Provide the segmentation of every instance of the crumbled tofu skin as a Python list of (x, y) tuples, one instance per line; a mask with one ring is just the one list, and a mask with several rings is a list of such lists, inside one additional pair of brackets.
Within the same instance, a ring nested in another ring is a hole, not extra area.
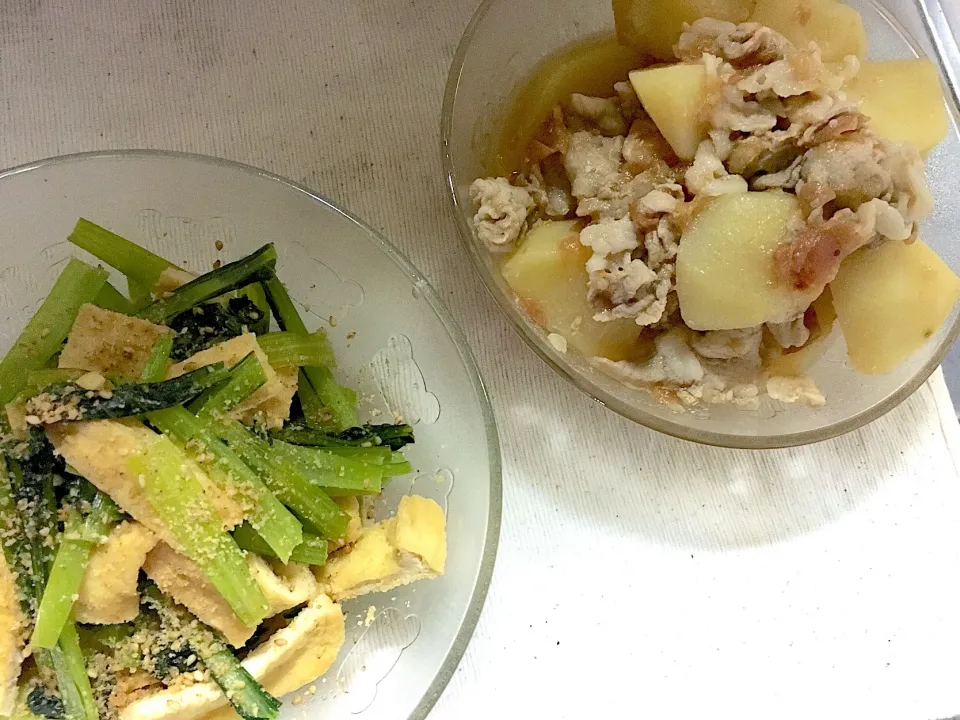
[(278, 562), (272, 564), (251, 552), (247, 557), (252, 576), (263, 592), (268, 606), (267, 617), (271, 617), (307, 601), (316, 594), (317, 584), (315, 577), (308, 566), (293, 561), (284, 565)]
[(157, 535), (138, 522), (126, 520), (114, 528), (104, 542), (93, 550), (87, 565), (74, 607), (75, 618), (79, 622), (93, 624), (111, 624), (131, 621), (139, 614), (140, 604), (138, 589), (139, 572), (148, 554), (158, 542)]
[(334, 498), (334, 501), (343, 512), (347, 514), (349, 521), (346, 532), (343, 538), (333, 539), (328, 541), (328, 546), (330, 553), (349, 544), (356, 542), (360, 537), (363, 524), (359, 499), (355, 496), (344, 496), (346, 497)]
[(167, 378), (178, 377), (188, 372), (219, 362), (231, 367), (251, 353), (255, 355), (264, 371), (265, 383), (248, 398), (230, 410), (230, 416), (247, 424), (262, 422), (268, 429), (279, 428), (289, 417), (290, 405), (296, 390), (296, 375), (289, 369), (279, 372), (271, 368), (266, 355), (260, 347), (253, 333), (246, 333), (202, 351), (168, 369)]
[(186, 608), (202, 622), (219, 631), (233, 647), (242, 647), (254, 633), (255, 628), (244, 625), (237, 617), (226, 601), (206, 576), (190, 559), (174, 550), (167, 543), (159, 543), (147, 556), (143, 566), (144, 571), (163, 593), (171, 597)]
[[(326, 673), (332, 665), (345, 640), (345, 621), (340, 606), (322, 594), (314, 597), (287, 627), (279, 630), (250, 652), (241, 664), (271, 695), (280, 696), (298, 689)], [(162, 689), (134, 701), (121, 710), (118, 720), (196, 720), (204, 716), (209, 719), (225, 720), (236, 717), (222, 692), (213, 682), (202, 682), (183, 688)]]
[(0, 716), (8, 717), (12, 715), (17, 696), (17, 682), (20, 672), (25, 641), (23, 634), (26, 626), (21, 611), (14, 576), (7, 565), (2, 553), (0, 553)]
[(59, 359), (59, 367), (91, 371), (99, 373), (117, 373), (125, 377), (138, 378), (158, 338), (173, 333), (170, 329), (138, 318), (118, 313), (88, 304), (81, 308)]
[(422, 579), (437, 577), (443, 573), (446, 559), (446, 542), (445, 519), (442, 509), (432, 500), (416, 496), (402, 498), (396, 516), (376, 525), (364, 528), (359, 539), (354, 543), (331, 555), (326, 565), (316, 571), (320, 591), (339, 601), (353, 598), (373, 592), (381, 592)]
[[(585, 298), (597, 323), (632, 319), (643, 328), (635, 358), (653, 357), (645, 362), (592, 358), (595, 367), (626, 385), (644, 387), (659, 401), (685, 405), (726, 403), (753, 410), (768, 387), (784, 402), (818, 403), (819, 392), (775, 378), (768, 384), (765, 363), (778, 350), (803, 347), (812, 339), (799, 306), (781, 315), (769, 314), (762, 326), (712, 330), (690, 340), (651, 344), (676, 329), (686, 331), (676, 287), (676, 258), (685, 230), (708, 202), (721, 195), (774, 191), (795, 195), (801, 212), (771, 256), (772, 283), (808, 292), (828, 286), (844, 258), (865, 245), (916, 238), (919, 222), (933, 210), (933, 198), (925, 182), (923, 159), (914, 147), (876, 136), (858, 101), (844, 89), (859, 71), (859, 59), (851, 55), (838, 62), (824, 62), (817, 44), (795, 45), (773, 29), (754, 23), (735, 24), (706, 17), (687, 24), (674, 50), (679, 63), (704, 69), (705, 88), (687, 161), (682, 161), (656, 124), (670, 119), (649, 116), (630, 82), (612, 83), (606, 98), (575, 93), (557, 103), (527, 146), (520, 149), (520, 164), (508, 178), (485, 178), (474, 183), (473, 199), (481, 209), (473, 220), (478, 237), (489, 246), (511, 245), (536, 223), (587, 218), (579, 239), (594, 252), (586, 261)], [(519, 208), (509, 233), (490, 241), (489, 200), (495, 192), (499, 198), (527, 192), (535, 201)], [(649, 97), (650, 111), (655, 114), (655, 97)]]
[(767, 392), (771, 399), (790, 404), (797, 403), (807, 405), (811, 407), (820, 407), (826, 404), (826, 398), (811, 378), (804, 376), (777, 376), (768, 379), (766, 386)]

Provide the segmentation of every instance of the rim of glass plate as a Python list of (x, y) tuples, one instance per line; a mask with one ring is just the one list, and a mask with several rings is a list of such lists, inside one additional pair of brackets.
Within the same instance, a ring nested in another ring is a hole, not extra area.
[(353, 213), (304, 186), (277, 174), (239, 162), (196, 153), (147, 149), (120, 149), (76, 153), (50, 157), (16, 166), (0, 171), (0, 180), (53, 165), (99, 159), (145, 157), (189, 160), (246, 172), (284, 185), (348, 219), (368, 236), (415, 285), (440, 320), (457, 349), (468, 374), (480, 407), (487, 437), (487, 452), (490, 469), (490, 500), (483, 554), (478, 570), (477, 579), (461, 625), (439, 670), (407, 720), (424, 720), (437, 702), (457, 669), (476, 628), (489, 590), (498, 549), (502, 511), (502, 462), (497, 424), (488, 393), (474, 356), (460, 327), (447, 310), (435, 289), (410, 260), (392, 244)]
[[(849, 418), (817, 430), (766, 436), (739, 435), (698, 430), (651, 414), (632, 404), (619, 399), (558, 358), (546, 340), (520, 312), (510, 296), (499, 287), (485, 264), (483, 252), (458, 198), (454, 163), (450, 148), (453, 125), (453, 111), (465, 62), (478, 28), (492, 7), (503, 0), (483, 0), (471, 18), (460, 39), (447, 76), (440, 118), (441, 155), (449, 198), (452, 204), (461, 241), (486, 289), (514, 329), (534, 352), (555, 371), (589, 397), (620, 415), (647, 428), (681, 439), (717, 447), (760, 450), (793, 447), (826, 441), (856, 430), (876, 420), (895, 408), (920, 388), (937, 369), (953, 344), (960, 338), (960, 313), (954, 320), (940, 345), (918, 372), (894, 392), (873, 406)], [(922, 58), (925, 54), (913, 37), (900, 22), (874, 0), (864, 0), (899, 33), (915, 55)], [(960, 110), (947, 98), (953, 118), (960, 118)], [(941, 59), (933, 58), (939, 66)]]

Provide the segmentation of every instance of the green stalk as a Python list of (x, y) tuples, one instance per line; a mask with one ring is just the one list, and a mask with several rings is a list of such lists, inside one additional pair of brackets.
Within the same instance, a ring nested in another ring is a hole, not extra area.
[[(74, 622), (71, 617), (64, 626), (59, 640), (58, 651), (54, 651), (53, 656), (54, 665), (57, 670), (58, 679), (62, 676), (68, 676), (71, 681), (67, 692), (60, 686), (61, 693), (64, 697), (64, 705), (68, 719), (79, 710), (84, 720), (97, 720), (98, 712)], [(68, 693), (72, 696), (68, 703), (67, 698)], [(69, 708), (74, 708), (72, 713)]]
[[(67, 420), (88, 420), (124, 418), (183, 404), (195, 398), (207, 389), (230, 378), (230, 371), (221, 363), (214, 363), (177, 377), (159, 382), (121, 384), (108, 393), (93, 393), (72, 383), (50, 386), (40, 395), (27, 402), (26, 411), (39, 415), (45, 424)], [(71, 409), (70, 413), (56, 413), (50, 407)]]
[(153, 284), (148, 285), (128, 276), (127, 278), (128, 294), (134, 311), (138, 311), (150, 304), (153, 300), (152, 294)]
[(305, 368), (300, 368), (298, 376), (298, 383), (297, 394), (306, 424), (311, 428), (323, 431), (335, 431), (339, 429), (339, 425), (335, 422), (329, 409), (325, 406), (316, 393), (305, 372)]
[(24, 382), (28, 372), (42, 368), (58, 350), (70, 331), (82, 306), (93, 301), (100, 292), (108, 278), (108, 272), (100, 268), (94, 268), (76, 259), (71, 259), (58, 278), (50, 292), (37, 311), (27, 324), (10, 350), (0, 363), (0, 405), (4, 405), (14, 399)]
[(95, 492), (89, 514), (83, 518), (75, 503), (65, 507), (67, 515), (62, 536), (36, 616), (36, 620), (30, 643), (35, 647), (54, 648), (67, 622), (74, 603), (74, 598), (80, 587), (86, 567), (93, 549), (106, 538), (112, 525), (119, 521), (121, 513), (114, 503), (103, 493)]
[(273, 444), (274, 450), (296, 464), (300, 471), (329, 496), (362, 495), (373, 495), (381, 493), (383, 473), (379, 466), (340, 456), (320, 450), (292, 445), (275, 440)]
[(123, 314), (132, 314), (135, 310), (133, 303), (118, 291), (113, 285), (108, 282), (103, 287), (94, 300), (94, 304), (102, 308)]
[[(356, 393), (338, 383), (329, 367), (323, 366), (304, 367), (304, 373), (309, 381), (309, 385), (323, 404), (328, 408), (335, 422), (342, 428), (354, 426), (359, 423)], [(273, 314), (282, 330), (307, 336), (308, 331), (286, 288), (278, 278), (274, 275), (263, 283)], [(310, 391), (300, 387), (302, 401), (302, 393)]]
[(276, 720), (281, 703), (267, 692), (244, 667), (219, 634), (197, 622), (190, 613), (161, 594), (153, 583), (148, 583), (144, 590), (144, 597), (156, 608), (167, 624), (180, 629), (180, 633), (201, 660), (236, 712), (245, 720)]
[(151, 349), (150, 355), (145, 363), (140, 376), (140, 380), (145, 383), (154, 383), (162, 381), (165, 378), (171, 352), (172, 352), (174, 340), (174, 333), (169, 333), (158, 338)]
[(260, 363), (255, 354), (250, 353), (231, 369), (229, 378), (227, 382), (211, 388), (189, 405), (191, 412), (225, 413), (238, 404), (244, 401), (266, 382), (266, 377)]
[(182, 407), (175, 407), (149, 414), (148, 420), (189, 454), (195, 449), (194, 456), (212, 456), (212, 460), (202, 463), (202, 467), (219, 486), (228, 490), (244, 511), (244, 515), (277, 557), (286, 563), (303, 538), (300, 523), (272, 493), (257, 474), (247, 466), (233, 450), (221, 442), (207, 420), (198, 418)]
[[(47, 577), (46, 552), (37, 534), (28, 532), (26, 521), (31, 515), (33, 528), (46, 521), (53, 498), (52, 476), (44, 478), (42, 490), (34, 488), (34, 502), (27, 513), (20, 513), (15, 500), (21, 492), (25, 476), (18, 463), (11, 462), (7, 468), (9, 472), (0, 473), (0, 517), (3, 523), (4, 536), (12, 539), (1, 543), (8, 565), (14, 573), (20, 594), (20, 602), (26, 617), (33, 618), (40, 603)], [(97, 720), (96, 707), (90, 703), (92, 694), (79, 645), (74, 646), (70, 630), (74, 627), (72, 621), (68, 619), (55, 646), (50, 649), (35, 647), (32, 655), (39, 669), (56, 677), (57, 685), (64, 708), (65, 720)], [(35, 485), (38, 478), (30, 477), (30, 485)]]
[(271, 367), (333, 366), (336, 362), (332, 348), (326, 335), (321, 329), (313, 333), (306, 335), (290, 332), (277, 332), (258, 336), (257, 340), (261, 348), (267, 356)]
[(268, 244), (243, 259), (225, 265), (201, 276), (175, 290), (166, 297), (157, 300), (138, 312), (138, 316), (155, 323), (164, 323), (196, 305), (258, 280), (272, 276), (277, 259), (277, 254), (273, 244)]
[(318, 448), (332, 454), (362, 462), (368, 464), (372, 464), (381, 466), (392, 461), (393, 452), (387, 447), (327, 447), (323, 448)]
[(221, 518), (206, 498), (200, 481), (189, 468), (187, 459), (167, 437), (161, 436), (140, 454), (129, 457), (128, 464), (131, 472), (140, 477), (148, 500), (164, 524), (176, 539), (182, 552), (200, 568), (228, 603), (242, 623), (252, 627), (257, 625), (266, 614), (267, 604), (260, 587), (252, 577), (243, 553), (224, 529)]
[(68, 239), (71, 243), (88, 252), (125, 275), (148, 287), (152, 287), (160, 276), (172, 263), (136, 244), (81, 217)]
[(223, 442), (262, 478), (272, 492), (303, 521), (309, 529), (326, 538), (340, 538), (345, 533), (349, 520), (346, 514), (303, 472), (299, 463), (282, 453), (276, 452), (270, 444), (254, 435), (239, 422), (223, 415), (211, 416), (204, 412), (200, 418), (209, 418), (213, 430)]
[(293, 550), (288, 559), (279, 557), (261, 535), (250, 524), (244, 523), (233, 530), (233, 537), (241, 549), (269, 558), (276, 558), (285, 563), (289, 561), (315, 566), (323, 566), (326, 562), (328, 551), (328, 541), (315, 535), (304, 534), (301, 543)]
[(350, 427), (342, 432), (326, 432), (321, 430), (287, 427), (270, 432), (272, 437), (292, 444), (329, 449), (345, 447), (387, 447), (395, 451), (414, 442), (413, 427), (405, 424), (391, 424), (369, 425)]

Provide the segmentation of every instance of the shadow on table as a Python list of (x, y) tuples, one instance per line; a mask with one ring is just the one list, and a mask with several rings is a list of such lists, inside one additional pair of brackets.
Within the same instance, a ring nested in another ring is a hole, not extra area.
[[(558, 412), (545, 413), (516, 400), (502, 411), (512, 413), (526, 431), (523, 444), (504, 438), (509, 462), (515, 469), (508, 474), (528, 480), (526, 491), (543, 495), (542, 505), (561, 514), (578, 515), (578, 522), (606, 526), (621, 535), (637, 534), (674, 547), (716, 550), (769, 544), (816, 530), (857, 507), (905, 466), (930, 467), (930, 459), (915, 457), (923, 433), (939, 432), (939, 422), (924, 417), (933, 402), (926, 387), (885, 418), (863, 429), (834, 440), (806, 447), (772, 451), (743, 451), (712, 448), (681, 441), (644, 429), (571, 392), (554, 395)], [(548, 468), (568, 464), (579, 468), (575, 478), (567, 470), (551, 473)], [(586, 447), (582, 438), (602, 438), (602, 442)]]

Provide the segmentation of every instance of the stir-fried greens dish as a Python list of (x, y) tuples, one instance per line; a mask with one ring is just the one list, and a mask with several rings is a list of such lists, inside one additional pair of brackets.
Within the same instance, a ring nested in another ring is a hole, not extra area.
[(126, 295), (109, 282), (110, 272), (75, 258), (68, 261), (45, 300), (0, 362), (0, 534), (0, 716), (77, 720), (223, 716), (272, 720), (280, 710), (278, 697), (311, 683), (332, 666), (344, 641), (344, 614), (338, 602), (442, 574), (446, 557), (445, 516), (434, 500), (404, 496), (392, 517), (374, 523), (369, 504), (393, 478), (413, 471), (402, 449), (415, 440), (410, 425), (360, 425), (356, 393), (337, 381), (333, 348), (323, 330), (310, 332), (276, 272), (277, 253), (272, 244), (202, 275), (194, 274), (83, 218), (68, 240), (126, 277)]

